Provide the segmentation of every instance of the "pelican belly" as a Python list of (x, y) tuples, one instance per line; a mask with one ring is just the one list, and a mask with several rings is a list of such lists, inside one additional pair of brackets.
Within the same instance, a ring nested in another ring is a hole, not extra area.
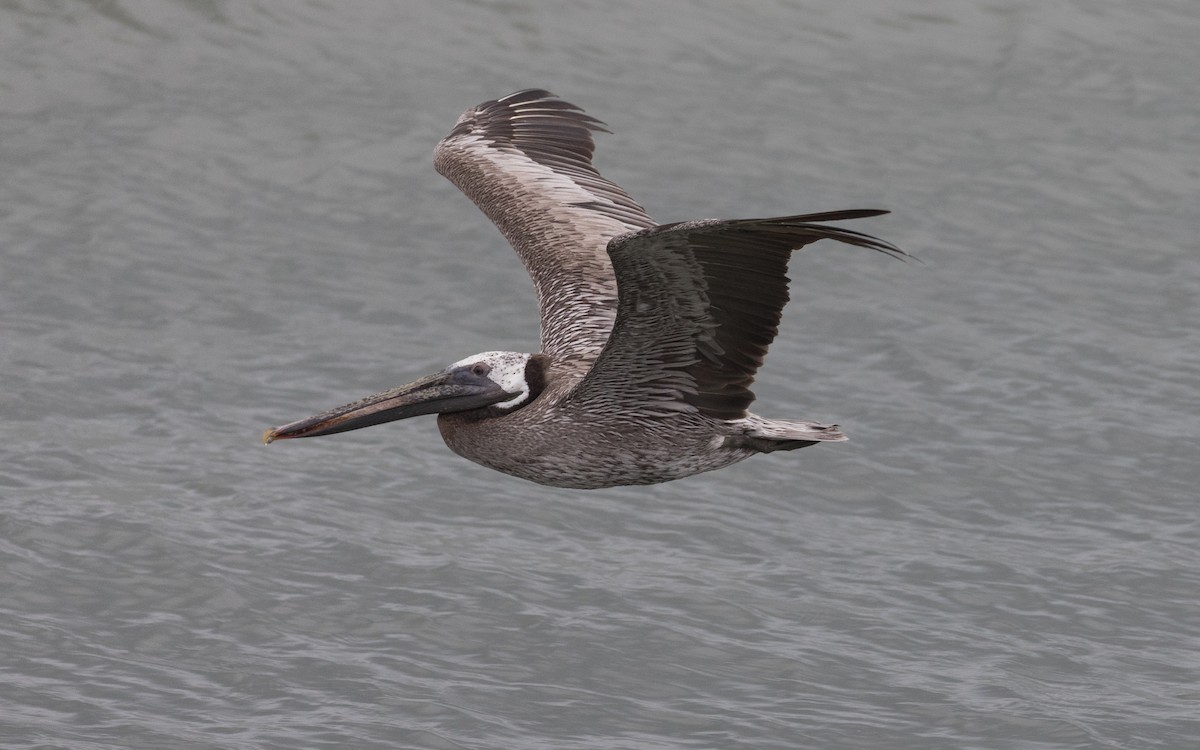
[(713, 434), (711, 427), (701, 430), (675, 420), (647, 424), (587, 425), (524, 424), (519, 411), (504, 417), (478, 420), (461, 414), (439, 415), (439, 429), (448, 447), (460, 456), (494, 470), (543, 485), (579, 489), (592, 489), (618, 486), (655, 484), (725, 467), (759, 452), (749, 448), (728, 446), (723, 436)]

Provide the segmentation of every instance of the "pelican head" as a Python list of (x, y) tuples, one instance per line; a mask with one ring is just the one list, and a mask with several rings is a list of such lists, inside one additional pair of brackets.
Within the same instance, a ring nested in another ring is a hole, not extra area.
[(337, 408), (266, 431), (262, 440), (268, 444), (276, 440), (334, 434), (420, 415), (488, 409), (499, 415), (527, 405), (540, 393), (544, 380), (544, 356), (522, 353), (493, 351), (481, 353), (458, 361), (441, 371), (396, 388), (385, 391)]

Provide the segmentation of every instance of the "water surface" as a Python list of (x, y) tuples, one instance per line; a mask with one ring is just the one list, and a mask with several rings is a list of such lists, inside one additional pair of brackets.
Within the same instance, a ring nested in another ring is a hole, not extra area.
[[(0, 586), (0, 735), (10, 748), (1191, 748), (1200, 734), (1200, 546), (1196, 520), (1200, 264), (1196, 241), (1200, 105), (1195, 56), (1200, 10), (1191, 3), (775, 3), (405, 3), (29, 2), (0, 3), (0, 384)], [(536, 311), (528, 279), (496, 230), (430, 166), (431, 149), (465, 107), (528, 86), (546, 87), (608, 122), (597, 164), (663, 221), (886, 206), (894, 214), (854, 225), (900, 244), (925, 262), (901, 264), (856, 248), (818, 244), (793, 261), (793, 299), (757, 389), (761, 414), (839, 421), (852, 442), (765, 457), (667, 485), (585, 493), (544, 488), (488, 472), (450, 454), (429, 419), (263, 449), (262, 429), (420, 376), (478, 350), (536, 348)]]

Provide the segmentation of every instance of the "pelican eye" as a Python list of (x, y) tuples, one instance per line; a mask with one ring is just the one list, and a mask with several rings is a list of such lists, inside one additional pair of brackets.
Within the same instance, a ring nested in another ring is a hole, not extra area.
[(488, 375), (491, 370), (490, 366), (484, 363), (476, 363), (471, 368), (471, 373), (478, 377), (483, 377)]

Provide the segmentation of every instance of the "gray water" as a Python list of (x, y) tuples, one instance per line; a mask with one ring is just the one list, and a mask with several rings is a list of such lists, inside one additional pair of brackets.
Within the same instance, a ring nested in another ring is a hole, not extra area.
[[(0, 740), (4, 748), (1194, 748), (1200, 740), (1200, 460), (1200, 246), (1200, 5), (1193, 2), (579, 2), (7, 0), (0, 4)], [(526, 86), (546, 87), (609, 123), (596, 161), (662, 221), (886, 206), (891, 216), (852, 223), (918, 254), (919, 265), (824, 242), (793, 260), (793, 299), (757, 388), (762, 415), (839, 421), (853, 441), (764, 457), (671, 484), (585, 493), (544, 488), (487, 471), (449, 453), (430, 418), (263, 448), (261, 430), (414, 378), (479, 350), (536, 350), (536, 311), (528, 279), (496, 230), (430, 166), (431, 149), (464, 108)]]

